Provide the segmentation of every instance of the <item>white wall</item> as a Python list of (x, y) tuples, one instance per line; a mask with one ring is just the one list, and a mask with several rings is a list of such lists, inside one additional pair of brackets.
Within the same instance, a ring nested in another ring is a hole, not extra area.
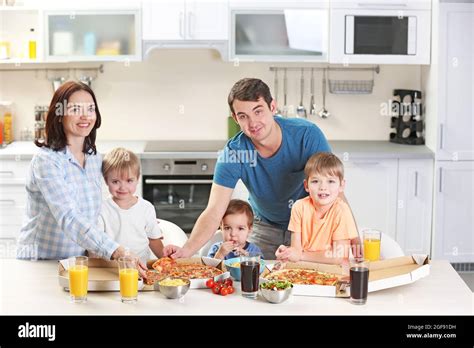
[[(137, 139), (204, 139), (227, 139), (227, 95), (234, 82), (243, 77), (261, 77), (273, 89), (273, 72), (269, 71), (270, 64), (258, 63), (242, 63), (236, 68), (232, 62), (223, 62), (214, 50), (197, 50), (154, 50), (145, 62), (133, 63), (128, 67), (121, 63), (105, 63), (105, 71), (93, 84), (104, 121), (98, 135), (101, 140), (124, 139), (130, 140)], [(390, 132), (390, 117), (380, 115), (380, 104), (392, 98), (392, 91), (397, 88), (421, 89), (421, 66), (381, 66), (381, 73), (375, 76), (375, 85), (372, 95), (341, 95), (327, 94), (326, 105), (332, 115), (329, 119), (309, 118), (317, 123), (331, 140), (387, 140)], [(0, 99), (15, 101), (15, 121), (14, 128), (15, 138), (19, 138), (20, 130), (26, 127), (33, 129), (35, 104), (49, 104), (53, 92), (51, 84), (45, 77), (44, 71), (8, 72), (2, 71), (0, 75)], [(299, 102), (299, 71), (288, 74), (289, 86), (288, 101), (296, 106)], [(371, 72), (333, 72), (330, 77), (340, 79), (371, 79)], [(321, 72), (316, 72), (316, 99), (317, 109), (321, 108)], [(309, 78), (305, 83), (305, 106), (309, 109)], [(280, 80), (280, 100), (282, 95)]]

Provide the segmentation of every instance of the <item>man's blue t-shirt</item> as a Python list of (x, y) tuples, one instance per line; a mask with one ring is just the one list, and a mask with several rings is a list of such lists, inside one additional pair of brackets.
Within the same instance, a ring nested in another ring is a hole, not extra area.
[(249, 191), (249, 200), (256, 217), (281, 229), (286, 230), (290, 219), (291, 207), (297, 200), (307, 196), (303, 183), (304, 179), (304, 167), (310, 156), (318, 152), (332, 152), (322, 131), (314, 124), (306, 120), (297, 118), (283, 118), (276, 115), (274, 118), (282, 130), (282, 143), (278, 151), (271, 158), (264, 158), (259, 155), (252, 142), (244, 133), (240, 132), (228, 141), (224, 149), (220, 154), (215, 168), (214, 183), (230, 188), (235, 188), (237, 181), (241, 179)]

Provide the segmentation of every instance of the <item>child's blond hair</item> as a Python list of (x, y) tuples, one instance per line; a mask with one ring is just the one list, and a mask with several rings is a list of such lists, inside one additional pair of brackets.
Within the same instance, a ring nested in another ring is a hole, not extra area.
[(329, 175), (338, 177), (341, 182), (344, 178), (344, 168), (343, 164), (337, 156), (331, 153), (325, 152), (320, 152), (311, 156), (307, 162), (304, 171), (306, 179), (307, 181), (312, 174)]
[(107, 179), (108, 174), (113, 171), (115, 171), (122, 177), (128, 176), (130, 173), (135, 174), (138, 180), (140, 173), (140, 162), (137, 156), (131, 151), (124, 148), (115, 148), (105, 155), (103, 159), (102, 168), (102, 172), (104, 179)]

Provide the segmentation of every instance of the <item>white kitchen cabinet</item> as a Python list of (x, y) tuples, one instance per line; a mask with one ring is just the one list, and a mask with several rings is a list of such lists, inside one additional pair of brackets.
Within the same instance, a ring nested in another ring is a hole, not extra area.
[(143, 40), (151, 40), (155, 41), (168, 40), (206, 40), (211, 41), (228, 39), (228, 5), (227, 0), (147, 0), (143, 2)]
[(81, 10), (83, 9), (52, 10), (48, 9), (44, 11), (44, 27), (45, 61), (141, 61), (141, 43), (142, 39), (141, 28), (141, 13), (140, 8), (133, 8)]
[(0, 160), (0, 238), (17, 238), (19, 232), (22, 224), (22, 219), (25, 212), (26, 196), (25, 184), (27, 171), (31, 160), (22, 160), (21, 156), (16, 156), (16, 159)]
[(438, 161), (436, 165), (436, 179), (435, 183), (436, 197), (436, 218), (435, 222), (436, 226), (434, 236), (434, 258), (439, 259), (447, 259), (452, 262), (474, 262), (474, 161)]
[(248, 8), (237, 7), (231, 8), (230, 21), (230, 33), (229, 56), (230, 60), (253, 61), (266, 61), (273, 62), (277, 61), (288, 62), (328, 62), (328, 11), (325, 7), (301, 8), (295, 6), (281, 7), (281, 4), (276, 4), (271, 8), (255, 9), (253, 5)]
[(364, 160), (360, 160), (344, 161), (346, 185), (345, 190), (345, 195), (352, 209), (358, 228), (373, 228), (381, 231), (396, 239), (397, 184), (398, 159), (386, 159)]
[(398, 176), (397, 229), (396, 240), (407, 255), (418, 253), (426, 254), (430, 254), (431, 238), (433, 183), (433, 160), (429, 159), (399, 159), (399, 165)]
[(474, 145), (472, 136), (474, 123), (474, 3), (441, 3), (440, 7), (439, 30), (439, 75), (438, 92), (439, 96), (437, 160), (474, 160)]

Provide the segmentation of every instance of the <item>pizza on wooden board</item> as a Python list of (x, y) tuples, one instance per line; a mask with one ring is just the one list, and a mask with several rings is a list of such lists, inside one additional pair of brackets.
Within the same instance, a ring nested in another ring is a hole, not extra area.
[(319, 271), (307, 269), (282, 269), (270, 273), (263, 278), (270, 280), (288, 281), (294, 284), (311, 285), (335, 285), (339, 279), (336, 275)]
[(201, 264), (189, 264), (179, 263), (169, 257), (165, 257), (154, 262), (152, 266), (153, 270), (147, 270), (147, 278), (145, 282), (150, 285), (161, 279), (168, 277), (176, 278), (197, 279), (203, 279), (212, 278), (223, 273), (223, 272), (215, 267)]

